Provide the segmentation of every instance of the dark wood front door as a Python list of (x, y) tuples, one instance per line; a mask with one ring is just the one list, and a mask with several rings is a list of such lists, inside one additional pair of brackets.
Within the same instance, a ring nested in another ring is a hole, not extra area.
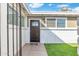
[(40, 42), (40, 24), (39, 20), (30, 20), (30, 42)]

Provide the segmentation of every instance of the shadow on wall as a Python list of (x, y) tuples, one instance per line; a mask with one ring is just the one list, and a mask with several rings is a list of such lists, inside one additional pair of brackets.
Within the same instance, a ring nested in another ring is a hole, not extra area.
[[(46, 28), (48, 29), (41, 30), (41, 38), (42, 36), (41, 41), (41, 42), (45, 43), (43, 42), (50, 43), (66, 43), (54, 33), (53, 34), (53, 30)], [(55, 30), (54, 29), (54, 31), (55, 31)], [(62, 34), (61, 33), (61, 35), (62, 35)]]
[[(64, 42), (71, 43), (76, 43), (76, 29), (50, 29), (46, 27), (46, 29), (41, 29), (41, 36), (40, 34), (41, 38), (42, 39), (40, 39), (42, 43), (66, 43)], [(74, 39), (75, 39), (75, 40), (74, 41)]]

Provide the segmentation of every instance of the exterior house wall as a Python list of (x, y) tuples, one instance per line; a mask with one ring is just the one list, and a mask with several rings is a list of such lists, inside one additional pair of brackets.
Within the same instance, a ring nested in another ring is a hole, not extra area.
[[(18, 25), (17, 28), (17, 35), (18, 35), (16, 39), (16, 25), (14, 25), (14, 48), (15, 56), (18, 51), (19, 53), (19, 46), (20, 42), (19, 44), (20, 39), (19, 41), (20, 37), (19, 34), (20, 36), (19, 32), (20, 34), (19, 27)], [(24, 21), (25, 19), (24, 24), (24, 28), (23, 26), (21, 30), (22, 32), (21, 36), (22, 34), (21, 38), (22, 36), (22, 48), (26, 42), (25, 40), (26, 38), (26, 31), (25, 30), (27, 25), (27, 21), (25, 20), (27, 20), (27, 16), (23, 13), (23, 9), (22, 11), (22, 16), (24, 16)], [(12, 28), (13, 30), (12, 25), (13, 24), (9, 24), (9, 35), (10, 33), (9, 38), (10, 42), (9, 40), (10, 47), (10, 51), (9, 54), (12, 55), (13, 51), (12, 52), (13, 48), (13, 44), (12, 33), (13, 35)], [(19, 24), (19, 19), (18, 22)], [(17, 43), (15, 42), (18, 41)], [(15, 8), (15, 10), (16, 10), (16, 9)], [(18, 46), (17, 47), (17, 45), (18, 45)]]
[[(68, 28), (64, 29), (66, 28), (61, 29), (57, 29), (56, 27), (56, 29), (52, 28), (52, 29), (45, 27), (43, 28), (42, 26), (40, 29), (40, 43), (65, 43), (63, 42), (68, 43), (77, 43), (77, 29), (75, 28), (76, 29), (71, 28), (73, 29)], [(1, 37), (0, 36), (1, 40), (1, 55), (6, 56), (7, 56), (7, 4), (5, 3), (1, 3), (0, 6), (1, 4), (0, 12), (1, 10), (0, 15), (0, 21), (1, 29), (0, 27), (1, 33), (0, 31)], [(30, 43), (30, 29), (28, 23), (29, 25), (29, 19), (27, 19), (27, 15), (25, 15), (25, 25), (26, 26), (22, 27), (22, 46), (26, 43)], [(9, 25), (9, 43), (8, 41), (9, 45), (9, 55), (11, 55), (12, 57), (13, 53), (13, 44), (12, 33), (13, 35), (12, 29), (12, 25)], [(18, 35), (18, 39), (17, 40), (16, 37), (16, 26), (14, 26), (14, 51), (16, 55), (17, 49), (19, 52), (19, 47), (16, 46), (16, 41), (18, 40), (18, 43), (17, 43), (19, 46), (19, 35)], [(18, 27), (18, 34), (19, 34), (19, 25)], [(44, 17), (42, 18), (41, 16), (42, 20), (45, 19)], [(23, 14), (24, 16), (24, 13)], [(45, 23), (45, 20), (44, 21)]]
[[(77, 29), (75, 25), (75, 29), (74, 26), (70, 28), (69, 26), (68, 28), (49, 28), (49, 27), (40, 27), (40, 43), (77, 43)], [(26, 38), (27, 40), (26, 40), (26, 43), (29, 43), (30, 42), (30, 28), (29, 28), (29, 23), (27, 28), (27, 38)], [(32, 19), (33, 17), (28, 17), (28, 21), (27, 22), (29, 22), (29, 19)], [(37, 19), (40, 18), (40, 19), (43, 19), (41, 17), (38, 17)], [(76, 20), (75, 21), (77, 21), (77, 18), (75, 18)], [(77, 23), (75, 24), (76, 25)], [(35, 17), (36, 18), (36, 17)]]
[(76, 34), (77, 36), (76, 30), (41, 30), (41, 43), (77, 43), (77, 37)]
[[(16, 39), (16, 26), (14, 26), (14, 46), (15, 56), (17, 51), (18, 52), (19, 52), (19, 25), (18, 28), (18, 32), (17, 30), (18, 35), (18, 39)], [(9, 30), (9, 35), (10, 33), (9, 38), (9, 45), (10, 43), (9, 48), (9, 53), (12, 57), (13, 51), (13, 41), (12, 36), (13, 32), (12, 34), (12, 28), (10, 24), (9, 27), (10, 25)], [(22, 47), (25, 45), (26, 41), (26, 28), (22, 27)], [(16, 46), (16, 42), (17, 40), (18, 42), (17, 41), (18, 46), (16, 49), (17, 44)]]
[[(11, 24), (9, 24), (9, 41), (7, 41), (7, 4), (6, 3), (1, 3), (0, 6), (1, 4), (0, 12), (1, 10), (0, 16), (1, 17), (0, 20), (1, 29), (0, 27), (1, 33), (0, 31), (1, 37), (0, 36), (1, 40), (0, 38), (1, 41), (0, 43), (1, 45), (0, 49), (1, 47), (1, 56), (7, 56), (8, 53), (7, 48), (8, 45), (6, 44), (9, 43), (9, 55), (12, 56), (13, 54), (13, 39), (12, 35), (13, 35), (12, 29), (13, 29)], [(14, 25), (14, 54), (17, 55), (15, 54), (19, 51), (19, 47), (18, 48), (17, 45), (18, 43), (18, 47), (19, 45), (19, 26), (17, 26), (17, 28), (18, 32), (17, 30), (18, 36), (16, 40), (16, 25)], [(27, 16), (24, 18), (25, 22), (25, 27), (22, 27), (22, 48), (26, 42), (25, 40), (26, 38), (26, 31), (27, 23), (26, 19), (27, 21)], [(18, 42), (16, 43), (17, 40)], [(23, 15), (24, 17), (24, 14)], [(19, 21), (18, 20), (18, 22), (19, 22)]]
[[(40, 29), (40, 43), (77, 43), (77, 30), (75, 29)], [(30, 43), (30, 30), (29, 27), (26, 31), (26, 43)]]

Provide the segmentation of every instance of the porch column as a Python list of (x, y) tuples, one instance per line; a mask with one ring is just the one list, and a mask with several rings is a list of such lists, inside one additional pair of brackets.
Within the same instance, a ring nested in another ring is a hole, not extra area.
[(0, 57), (1, 55), (1, 3), (0, 5)]
[(1, 3), (1, 56), (7, 56), (7, 4), (5, 3)]
[(79, 16), (77, 19), (77, 45), (78, 43), (77, 49), (77, 53), (79, 56)]

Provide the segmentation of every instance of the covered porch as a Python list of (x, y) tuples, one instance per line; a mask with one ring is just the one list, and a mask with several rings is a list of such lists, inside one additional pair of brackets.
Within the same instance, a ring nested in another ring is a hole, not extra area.
[[(79, 16), (79, 14), (77, 13), (69, 13), (61, 12), (61, 15), (60, 12), (56, 13), (58, 12), (52, 13), (32, 13), (28, 10), (27, 5), (28, 4), (16, 3), (12, 3), (8, 4), (4, 3), (5, 4), (0, 4), (0, 17), (1, 21), (0, 26), (1, 24), (0, 31), (1, 33), (0, 34), (1, 38), (0, 36), (0, 55), (3, 56), (46, 56), (48, 55), (48, 51), (52, 48), (48, 47), (49, 46), (54, 44), (58, 43), (57, 44), (61, 45), (61, 43), (67, 43), (67, 45), (67, 46), (71, 46), (72, 45), (68, 45), (68, 43), (72, 43), (76, 44), (76, 47), (72, 49), (71, 48), (71, 53), (73, 50), (76, 51), (75, 49), (77, 48), (77, 20)], [(32, 20), (33, 22), (33, 23), (31, 22)], [(47, 44), (49, 45), (44, 45)], [(50, 46), (52, 47), (54, 46)], [(70, 24), (71, 23), (73, 24)]]

